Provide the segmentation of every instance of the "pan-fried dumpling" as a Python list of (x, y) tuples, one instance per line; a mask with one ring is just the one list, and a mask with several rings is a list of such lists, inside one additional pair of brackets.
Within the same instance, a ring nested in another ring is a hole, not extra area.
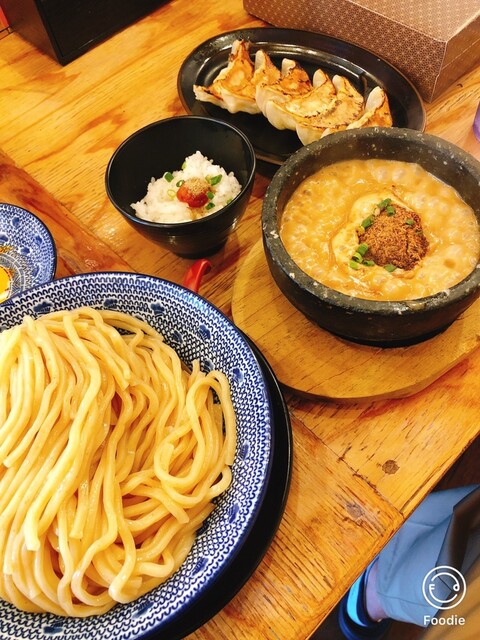
[(228, 110), (230, 113), (245, 112), (252, 114), (261, 113), (255, 99), (255, 86), (253, 82), (254, 70), (254, 64), (250, 57), (247, 43), (242, 40), (236, 40), (232, 45), (227, 66), (221, 70), (210, 86), (206, 87), (198, 85), (193, 86), (195, 96), (198, 100), (211, 103)]
[(319, 114), (332, 108), (333, 102), (336, 98), (336, 89), (330, 78), (320, 69), (315, 72), (313, 79), (313, 88), (309, 92), (297, 97), (293, 97), (282, 102), (271, 99), (266, 102), (264, 109), (264, 113), (270, 123), (277, 129), (289, 129), (295, 131), (297, 126), (298, 118), (308, 118)]
[(280, 82), (282, 75), (280, 69), (274, 64), (266, 51), (262, 49), (259, 49), (255, 54), (253, 82), (257, 94), (259, 87), (270, 85), (274, 85)]
[(345, 77), (336, 75), (332, 78), (332, 82), (336, 90), (336, 96), (329, 107), (316, 114), (306, 117), (297, 117), (297, 121), (296, 130), (301, 142), (305, 145), (321, 138), (324, 133), (327, 129), (334, 131), (344, 129), (352, 122), (360, 118), (364, 111), (364, 98)]
[(345, 129), (364, 128), (374, 126), (383, 126), (388, 127), (392, 126), (393, 122), (387, 96), (384, 90), (377, 86), (371, 92), (368, 97), (365, 105), (365, 109), (361, 117), (355, 120), (346, 126), (339, 126), (326, 129), (323, 133), (321, 137)]
[(391, 127), (393, 122), (387, 94), (381, 87), (377, 86), (371, 92), (368, 97), (366, 102), (364, 114), (357, 120), (348, 125), (347, 129), (376, 126), (387, 127)]
[(272, 100), (279, 102), (284, 102), (295, 96), (303, 95), (309, 92), (313, 87), (312, 83), (306, 71), (295, 61), (286, 58), (282, 60), (281, 71), (281, 75), (278, 81), (274, 83), (261, 83), (256, 86), (256, 102), (264, 116), (267, 101)]

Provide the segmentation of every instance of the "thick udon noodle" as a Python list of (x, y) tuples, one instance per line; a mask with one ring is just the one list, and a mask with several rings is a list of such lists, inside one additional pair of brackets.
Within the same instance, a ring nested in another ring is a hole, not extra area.
[(211, 501), (229, 486), (236, 443), (235, 417), (227, 378), (220, 371), (202, 373), (196, 361), (188, 371), (175, 352), (150, 325), (118, 311), (96, 311), (87, 307), (67, 312), (55, 312), (34, 320), (27, 316), (21, 324), (0, 333), (0, 560), (0, 597), (23, 610), (81, 617), (105, 612), (115, 604), (129, 602), (166, 580), (184, 561), (194, 541), (196, 531), (214, 507)]

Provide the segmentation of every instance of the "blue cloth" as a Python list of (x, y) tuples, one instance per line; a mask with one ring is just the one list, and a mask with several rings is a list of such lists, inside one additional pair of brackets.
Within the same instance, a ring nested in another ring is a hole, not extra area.
[[(480, 487), (476, 485), (430, 493), (381, 552), (378, 557), (377, 591), (381, 603), (388, 616), (393, 619), (425, 626), (425, 616), (434, 617), (439, 609), (429, 604), (424, 595), (423, 586), (425, 575), (436, 567), (440, 552), (452, 519), (453, 509), (463, 498)], [(446, 601), (451, 591), (451, 584), (436, 581), (434, 594), (442, 601)], [(480, 536), (477, 537), (476, 551), (479, 552)]]

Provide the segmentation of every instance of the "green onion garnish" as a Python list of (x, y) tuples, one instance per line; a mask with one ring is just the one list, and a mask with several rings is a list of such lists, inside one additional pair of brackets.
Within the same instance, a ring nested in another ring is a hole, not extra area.
[(363, 263), (363, 265), (368, 266), (375, 266), (375, 262), (372, 260), (364, 260)]
[[(357, 249), (350, 259), (350, 266), (352, 266), (352, 262), (359, 264), (364, 262), (363, 258), (366, 253), (368, 250), (368, 244), (364, 243), (361, 243), (357, 248)], [(357, 267), (352, 267), (355, 268), (359, 268)]]
[(210, 200), (214, 198), (214, 193), (210, 191), (206, 194), (208, 198), (209, 200), (210, 198)]
[(184, 161), (181, 167), (181, 168), (183, 171), (186, 167), (186, 161)]
[(361, 226), (365, 229), (372, 225), (374, 221), (374, 216), (372, 215), (370, 215), (362, 221)]
[(166, 172), (163, 177), (164, 177), (167, 182), (171, 182), (174, 178), (173, 174), (170, 172)]
[(174, 198), (176, 195), (176, 194), (175, 190), (171, 189), (169, 189), (167, 190), (167, 194), (170, 198)]
[(384, 269), (389, 272), (391, 272), (395, 271), (397, 267), (395, 265), (391, 264), (386, 264), (385, 266), (384, 264)]
[(405, 221), (405, 222), (407, 225), (412, 226), (414, 225), (414, 220), (411, 218), (410, 218)]
[(177, 181), (176, 185), (177, 187), (181, 187), (185, 182), (185, 180), (181, 179), (182, 180)]
[(359, 263), (360, 263), (363, 261), (363, 257), (362, 256), (359, 252), (355, 252), (352, 257), (352, 261), (353, 260)]
[(391, 205), (387, 205), (385, 208), (385, 210), (388, 216), (391, 216), (395, 214), (395, 208)]
[(352, 259), (349, 262), (349, 266), (354, 269), (357, 270), (358, 270), (360, 266), (359, 263)]
[(385, 199), (378, 203), (376, 206), (381, 210), (391, 204), (391, 198), (385, 198)]
[(222, 179), (222, 175), (218, 175), (210, 178), (206, 178), (210, 185), (213, 186), (217, 185)]
[(213, 209), (211, 208), (215, 207), (215, 204), (213, 202), (209, 202), (205, 207), (206, 210)]

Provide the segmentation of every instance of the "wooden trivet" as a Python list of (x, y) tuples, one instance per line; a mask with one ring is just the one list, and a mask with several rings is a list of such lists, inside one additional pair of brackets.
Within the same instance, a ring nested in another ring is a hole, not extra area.
[(252, 249), (240, 269), (233, 287), (232, 312), (235, 324), (251, 338), (269, 361), (280, 383), (289, 389), (302, 395), (344, 402), (350, 402), (409, 396), (426, 387), (473, 351), (480, 344), (480, 299), (475, 303), (442, 333), (421, 343), (407, 347), (385, 348), (359, 345), (337, 337), (322, 329), (308, 319), (289, 302), (277, 286), (268, 268), (262, 242), (258, 241)]

